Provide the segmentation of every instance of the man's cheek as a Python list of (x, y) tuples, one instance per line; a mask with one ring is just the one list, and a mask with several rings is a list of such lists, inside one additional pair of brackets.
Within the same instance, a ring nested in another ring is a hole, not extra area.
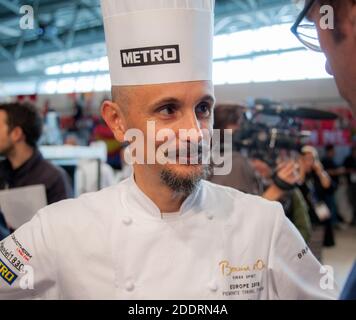
[(211, 117), (205, 121), (201, 122), (201, 126), (200, 127), (205, 130), (209, 131), (211, 135), (213, 132), (214, 121), (213, 117)]

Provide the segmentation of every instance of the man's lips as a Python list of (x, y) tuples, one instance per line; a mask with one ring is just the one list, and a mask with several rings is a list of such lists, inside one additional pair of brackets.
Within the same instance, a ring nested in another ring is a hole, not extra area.
[(179, 156), (179, 155), (176, 157), (178, 164), (197, 164), (195, 165), (201, 164), (202, 160), (202, 155), (200, 154), (190, 154), (192, 155), (183, 156)]
[(200, 146), (197, 147), (185, 149), (176, 149), (168, 150), (164, 152), (164, 156), (172, 163), (183, 164), (200, 164), (202, 163), (203, 155), (203, 148)]

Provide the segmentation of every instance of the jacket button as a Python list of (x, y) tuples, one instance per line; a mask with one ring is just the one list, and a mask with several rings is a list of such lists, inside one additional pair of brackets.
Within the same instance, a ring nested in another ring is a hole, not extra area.
[(124, 217), (122, 220), (123, 223), (128, 226), (129, 225), (132, 223), (132, 219), (129, 217)]
[(209, 212), (206, 214), (208, 219), (211, 220), (213, 220), (214, 216), (211, 212)]
[(125, 285), (126, 290), (129, 291), (133, 291), (135, 287), (133, 282), (131, 281), (127, 281)]
[(208, 289), (209, 287), (210, 291), (215, 292), (218, 290), (218, 287), (216, 283), (214, 282), (212, 282), (208, 284)]

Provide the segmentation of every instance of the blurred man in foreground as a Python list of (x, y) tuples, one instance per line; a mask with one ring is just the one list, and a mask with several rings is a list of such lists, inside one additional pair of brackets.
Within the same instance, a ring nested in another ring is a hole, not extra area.
[(292, 28), (292, 31), (305, 46), (312, 50), (320, 52), (324, 52), (327, 59), (326, 69), (329, 74), (334, 76), (341, 95), (349, 104), (356, 115), (356, 0), (303, 0), (298, 2), (305, 6)]

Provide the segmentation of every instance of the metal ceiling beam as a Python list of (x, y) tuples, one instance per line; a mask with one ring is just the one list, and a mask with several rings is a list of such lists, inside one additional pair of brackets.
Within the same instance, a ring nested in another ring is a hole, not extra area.
[(214, 62), (225, 62), (233, 60), (239, 60), (255, 58), (255, 57), (273, 55), (291, 52), (304, 51), (308, 50), (304, 47), (296, 47), (294, 48), (284, 49), (267, 51), (263, 51), (251, 53), (243, 55), (239, 55), (226, 57), (222, 58), (214, 59)]
[[(35, 8), (34, 9), (36, 16), (43, 14), (51, 14), (59, 10), (64, 8), (73, 7), (73, 1), (67, 1), (69, 0), (61, 1), (63, 0), (55, 1), (47, 1), (40, 0), (38, 4), (37, 11), (35, 7), (36, 5), (36, 1), (33, 1), (31, 5)], [(0, 23), (1, 25), (5, 24), (7, 25), (13, 23), (14, 19), (15, 18), (8, 14), (6, 16), (2, 16), (0, 19)], [(7, 0), (0, 0), (0, 5), (2, 1), (10, 2)], [(19, 14), (19, 7), (17, 10), (17, 14)]]
[(76, 4), (75, 11), (73, 17), (73, 18), (69, 27), (70, 31), (67, 37), (65, 44), (66, 49), (68, 49), (72, 47), (76, 30), (75, 31), (75, 26), (77, 22), (79, 16), (80, 8), (80, 1), (77, 1), (77, 6)]
[(0, 46), (0, 55), (1, 55), (11, 62), (12, 63), (14, 62), (14, 58), (12, 54), (5, 48), (1, 45)]
[[(228, 13), (222, 14), (216, 17), (216, 22), (215, 34), (221, 34), (225, 33), (225, 28), (233, 23), (237, 23), (238, 21), (242, 21), (246, 22), (251, 21), (250, 25), (246, 26), (252, 28), (261, 26), (266, 25), (267, 21), (263, 19), (262, 23), (254, 18), (255, 17), (261, 15), (265, 15), (272, 11), (281, 11), (281, 6), (277, 4), (268, 5), (262, 6), (255, 10), (250, 10), (246, 12), (242, 12), (239, 10), (233, 10)], [(292, 5), (286, 5), (282, 12), (286, 12), (288, 8), (292, 13), (294, 8)]]
[(96, 9), (98, 8), (94, 6), (92, 6), (89, 4), (84, 0), (80, 0), (81, 7), (85, 8), (91, 14), (94, 19), (99, 20), (100, 20), (101, 22), (102, 18), (101, 14), (98, 13)]
[(17, 45), (15, 50), (14, 57), (15, 59), (19, 59), (21, 56), (24, 44), (24, 38), (23, 33)]
[(248, 11), (250, 9), (246, 2), (246, 1), (237, 0), (233, 0), (233, 1), (236, 5), (236, 6), (244, 11)]
[[(52, 75), (44, 76), (43, 73), (33, 73), (30, 75), (25, 75), (27, 76), (21, 75), (8, 77), (6, 78), (6, 82), (13, 82), (21, 80), (22, 81), (33, 81), (34, 76), (35, 77), (37, 82), (55, 80), (68, 79), (80, 77), (94, 76), (101, 75), (106, 75), (110, 73), (107, 71), (98, 71), (96, 72), (78, 73), (72, 74), (68, 74)], [(2, 79), (0, 77), (0, 83)]]
[(272, 23), (271, 19), (269, 17), (266, 13), (262, 12), (260, 12), (256, 13), (256, 15), (257, 19), (266, 25), (271, 25)]
[(17, 15), (19, 14), (20, 7), (12, 2), (11, 2), (7, 0), (0, 0), (0, 5), (1, 5), (7, 9), (11, 11)]
[(282, 2), (282, 4), (278, 2), (273, 2), (267, 1), (269, 2), (264, 2), (262, 3), (254, 9), (250, 7), (247, 6), (247, 9), (243, 10), (239, 10), (242, 8), (238, 8), (237, 9), (235, 1), (229, 5), (225, 5), (223, 10), (219, 10), (219, 14), (217, 16), (218, 19), (223, 18), (227, 16), (230, 16), (242, 14), (252, 14), (256, 12), (257, 11), (262, 11), (260, 12), (266, 11), (272, 9), (280, 9), (284, 7), (296, 7), (290, 2), (288, 2), (284, 4)]
[[(68, 37), (69, 31), (58, 38), (62, 44), (56, 43), (49, 40), (39, 40), (28, 42), (24, 45), (21, 56), (21, 58), (31, 57), (42, 54), (47, 53), (58, 52), (58, 46), (62, 46), (65, 40)], [(75, 38), (72, 45), (72, 48), (75, 48), (87, 45), (104, 42), (104, 35), (102, 27), (98, 27), (88, 30), (77, 31)], [(10, 51), (15, 50), (16, 46), (12, 46), (6, 50)], [(64, 45), (62, 49), (64, 49)]]
[[(66, 48), (70, 48), (72, 42), (76, 31), (86, 28), (90, 29), (98, 26), (102, 26), (102, 21), (100, 13), (98, 11), (99, 6), (95, 6), (95, 0), (94, 2), (94, 6), (92, 6), (87, 2), (83, 2), (83, 0), (77, 0), (77, 6), (79, 5), (81, 10), (89, 13), (94, 19), (88, 19), (86, 14), (85, 18), (81, 19), (81, 11), (76, 13), (79, 17), (74, 18), (71, 24), (67, 23), (66, 27), (61, 27), (59, 30), (61, 36), (69, 31), (70, 31), (70, 36), (66, 39), (62, 39), (65, 43)], [(61, 12), (65, 7), (67, 10), (76, 9), (79, 7), (73, 7), (73, 1), (69, 2), (66, 1), (62, 6), (58, 6), (58, 2), (55, 6), (50, 4), (44, 5), (41, 4), (35, 12), (36, 12), (37, 19), (35, 19), (37, 25), (38, 23), (38, 17), (41, 17), (47, 11), (50, 6), (54, 9), (60, 9)], [(12, 36), (2, 44), (7, 47), (13, 46), (17, 43), (19, 36), (20, 38), (21, 33), (16, 34), (12, 31)], [(25, 34), (25, 44), (34, 40), (36, 40), (37, 36), (35, 32), (28, 30)], [(5, 21), (0, 21), (0, 24), (9, 28), (12, 24), (15, 27), (18, 22), (17, 19), (12, 18)], [(33, 6), (38, 5), (39, 0), (33, 0)], [(53, 16), (57, 11), (55, 10), (50, 12)], [(55, 39), (54, 41), (58, 44), (60, 43)]]
[(256, 0), (250, 0), (246, 1), (248, 2), (251, 9), (254, 10), (258, 8), (258, 4), (257, 4)]
[(8, 27), (5, 25), (1, 25), (0, 29), (0, 33), (4, 34), (5, 35), (11, 37), (20, 37), (21, 35), (21, 34), (20, 30), (14, 28)]
[[(28, 57), (45, 53), (55, 52), (66, 50), (72, 47), (76, 48), (85, 45), (94, 43), (103, 42), (104, 38), (100, 8), (98, 0), (89, 0), (65, 1), (61, 0), (57, 1), (49, 0), (27, 0), (27, 3), (33, 6), (38, 6), (35, 11), (37, 17), (49, 13), (55, 14), (59, 9), (61, 18), (64, 14), (71, 13), (71, 9), (77, 9), (72, 20), (67, 18), (65, 27), (59, 29), (60, 35), (42, 40), (36, 39), (35, 31), (31, 36), (30, 31), (26, 31), (25, 38), (20, 38), (22, 32), (18, 32), (15, 36), (15, 27), (18, 22), (18, 16), (7, 15), (12, 18), (7, 19), (8, 37), (14, 38), (3, 47), (7, 53), (15, 52), (15, 58), (22, 57)], [(242, 29), (258, 26), (263, 26), (267, 24), (270, 17), (271, 19), (270, 24), (278, 22), (278, 18), (275, 13), (293, 11), (287, 6), (283, 6), (283, 3), (289, 3), (290, 0), (283, 1), (269, 0), (265, 1), (255, 0), (241, 0), (217, 1), (217, 5), (219, 9), (216, 18), (216, 34), (232, 31), (231, 26), (236, 26)], [(83, 15), (83, 20), (80, 14), (80, 10), (84, 10), (90, 12), (94, 19), (89, 19), (88, 15)], [(14, 3), (8, 0), (0, 0), (0, 5), (4, 2), (12, 5), (19, 9)], [(2, 53), (1, 55), (8, 59), (10, 55)], [(77, 28), (87, 28), (79, 30)], [(3, 29), (3, 24), (0, 20)]]
[(64, 49), (64, 47), (65, 47), (63, 42), (56, 36), (52, 36), (50, 39), (51, 42), (60, 50)]

